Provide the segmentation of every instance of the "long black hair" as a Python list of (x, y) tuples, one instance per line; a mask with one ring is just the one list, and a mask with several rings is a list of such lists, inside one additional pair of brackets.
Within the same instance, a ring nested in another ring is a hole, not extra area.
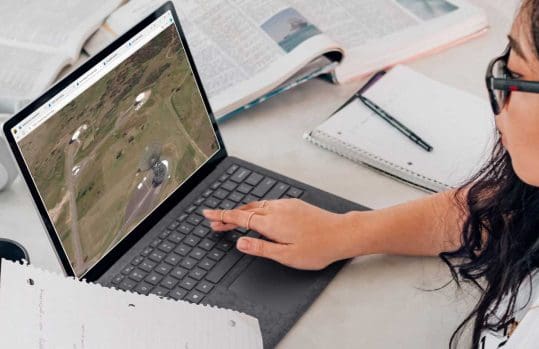
[[(515, 305), (517, 294), (521, 285), (525, 279), (531, 279), (532, 273), (539, 265), (539, 188), (525, 183), (516, 175), (508, 152), (498, 140), (490, 160), (480, 171), (457, 191), (454, 198), (465, 215), (461, 237), (461, 247), (456, 251), (440, 253), (440, 256), (449, 266), (454, 279), (460, 286), (459, 280), (473, 283), (482, 290), (482, 295), (472, 311), (453, 333), (449, 344), (450, 348), (456, 347), (459, 338), (468, 323), (474, 318), (472, 341), (472, 348), (478, 348), (482, 329), (488, 329), (496, 331), (507, 326), (512, 320), (512, 313), (518, 310)], [(523, 25), (530, 23), (530, 37), (536, 50), (537, 58), (539, 50), (539, 0), (525, 0), (520, 9), (520, 17), (529, 16), (530, 21), (522, 21)], [(528, 303), (531, 299), (531, 281)]]

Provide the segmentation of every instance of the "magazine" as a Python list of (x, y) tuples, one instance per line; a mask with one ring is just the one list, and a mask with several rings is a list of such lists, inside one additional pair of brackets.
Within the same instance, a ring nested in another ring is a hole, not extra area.
[[(432, 51), (458, 43), (485, 31), (487, 27), (487, 19), (484, 11), (464, 0), (335, 0), (331, 1), (279, 0), (258, 1), (250, 0), (173, 0), (216, 118), (221, 119), (331, 70), (331, 80), (336, 83), (343, 83), (362, 78), (375, 71)], [(97, 33), (90, 39), (84, 49), (90, 54), (94, 54), (162, 4), (163, 0), (131, 0), (111, 15)], [(295, 75), (307, 68), (308, 74)]]

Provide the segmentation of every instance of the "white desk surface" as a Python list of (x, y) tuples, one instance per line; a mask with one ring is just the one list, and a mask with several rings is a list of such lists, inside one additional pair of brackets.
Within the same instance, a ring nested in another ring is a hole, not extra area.
[[(435, 348), (446, 348), (450, 335), (477, 299), (477, 293), (469, 288), (458, 290), (453, 284), (439, 291), (428, 292), (423, 290), (437, 288), (451, 279), (446, 267), (438, 258), (386, 256), (370, 256), (358, 258), (345, 267), (282, 341), (279, 348)], [(311, 81), (305, 85), (277, 97), (224, 123), (221, 129), (229, 154), (245, 159), (372, 208), (381, 208), (422, 197), (427, 194), (322, 150), (302, 139), (302, 134), (316, 126), (352, 95), (362, 82), (338, 86), (319, 81)], [(484, 83), (484, 72), (488, 61), (504, 48), (508, 24), (489, 9), (491, 30), (479, 38), (459, 46), (410, 63), (411, 67), (443, 82), (486, 98)], [(20, 176), (11, 188), (0, 193), (0, 236), (14, 239), (22, 243), (29, 251), (32, 264), (52, 270), (61, 270)]]

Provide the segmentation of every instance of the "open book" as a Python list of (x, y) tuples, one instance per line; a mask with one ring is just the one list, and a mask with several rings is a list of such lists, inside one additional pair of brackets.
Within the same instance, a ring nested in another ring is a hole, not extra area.
[(441, 191), (460, 186), (481, 169), (490, 156), (496, 139), (494, 119), (488, 102), (478, 97), (443, 84), (414, 71), (407, 67), (398, 65), (391, 70), (362, 94), (415, 133), (434, 148), (431, 152), (427, 152), (409, 139), (360, 102), (356, 97), (352, 99), (326, 121), (303, 136), (309, 141), (346, 158), (369, 166), (393, 177), (430, 191)]
[[(258, 102), (310, 79), (330, 71), (334, 82), (341, 83), (362, 77), (374, 71), (431, 51), (457, 43), (482, 32), (487, 26), (487, 20), (483, 11), (463, 0), (338, 0), (329, 1), (285, 0), (256, 1), (252, 0), (173, 0), (175, 5), (211, 104), (218, 119)], [(164, 0), (131, 0), (112, 15), (85, 47), (87, 53), (94, 54), (161, 4)]]
[(0, 8), (0, 112), (13, 113), (33, 99), (54, 82), (60, 72), (66, 65), (73, 64), (79, 56), (83, 45), (87, 38), (100, 27), (104, 19), (116, 8), (120, 5), (121, 0), (71, 0), (67, 2), (59, 0), (35, 1), (1, 0)]

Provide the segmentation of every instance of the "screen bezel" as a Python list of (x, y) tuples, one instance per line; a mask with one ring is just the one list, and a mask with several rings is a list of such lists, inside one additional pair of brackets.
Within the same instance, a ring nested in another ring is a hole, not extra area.
[(53, 98), (66, 87), (91, 69), (114, 51), (127, 42), (155, 20), (170, 10), (175, 21), (174, 22), (194, 76), (219, 144), (219, 150), (215, 154), (164, 201), (133, 230), (127, 235), (111, 250), (106, 254), (92, 267), (80, 277), (90, 281), (95, 281), (105, 272), (139, 240), (147, 232), (153, 227), (184, 197), (206, 177), (228, 155), (218, 127), (215, 117), (204, 89), (184, 33), (172, 2), (168, 1), (132, 28), (67, 76), (58, 82), (6, 122), (3, 126), (4, 135), (21, 172), (23, 178), (28, 187), (43, 223), (65, 272), (69, 276), (77, 277), (74, 272), (60, 240), (26, 164), (11, 131), (15, 127), (36, 110)]

